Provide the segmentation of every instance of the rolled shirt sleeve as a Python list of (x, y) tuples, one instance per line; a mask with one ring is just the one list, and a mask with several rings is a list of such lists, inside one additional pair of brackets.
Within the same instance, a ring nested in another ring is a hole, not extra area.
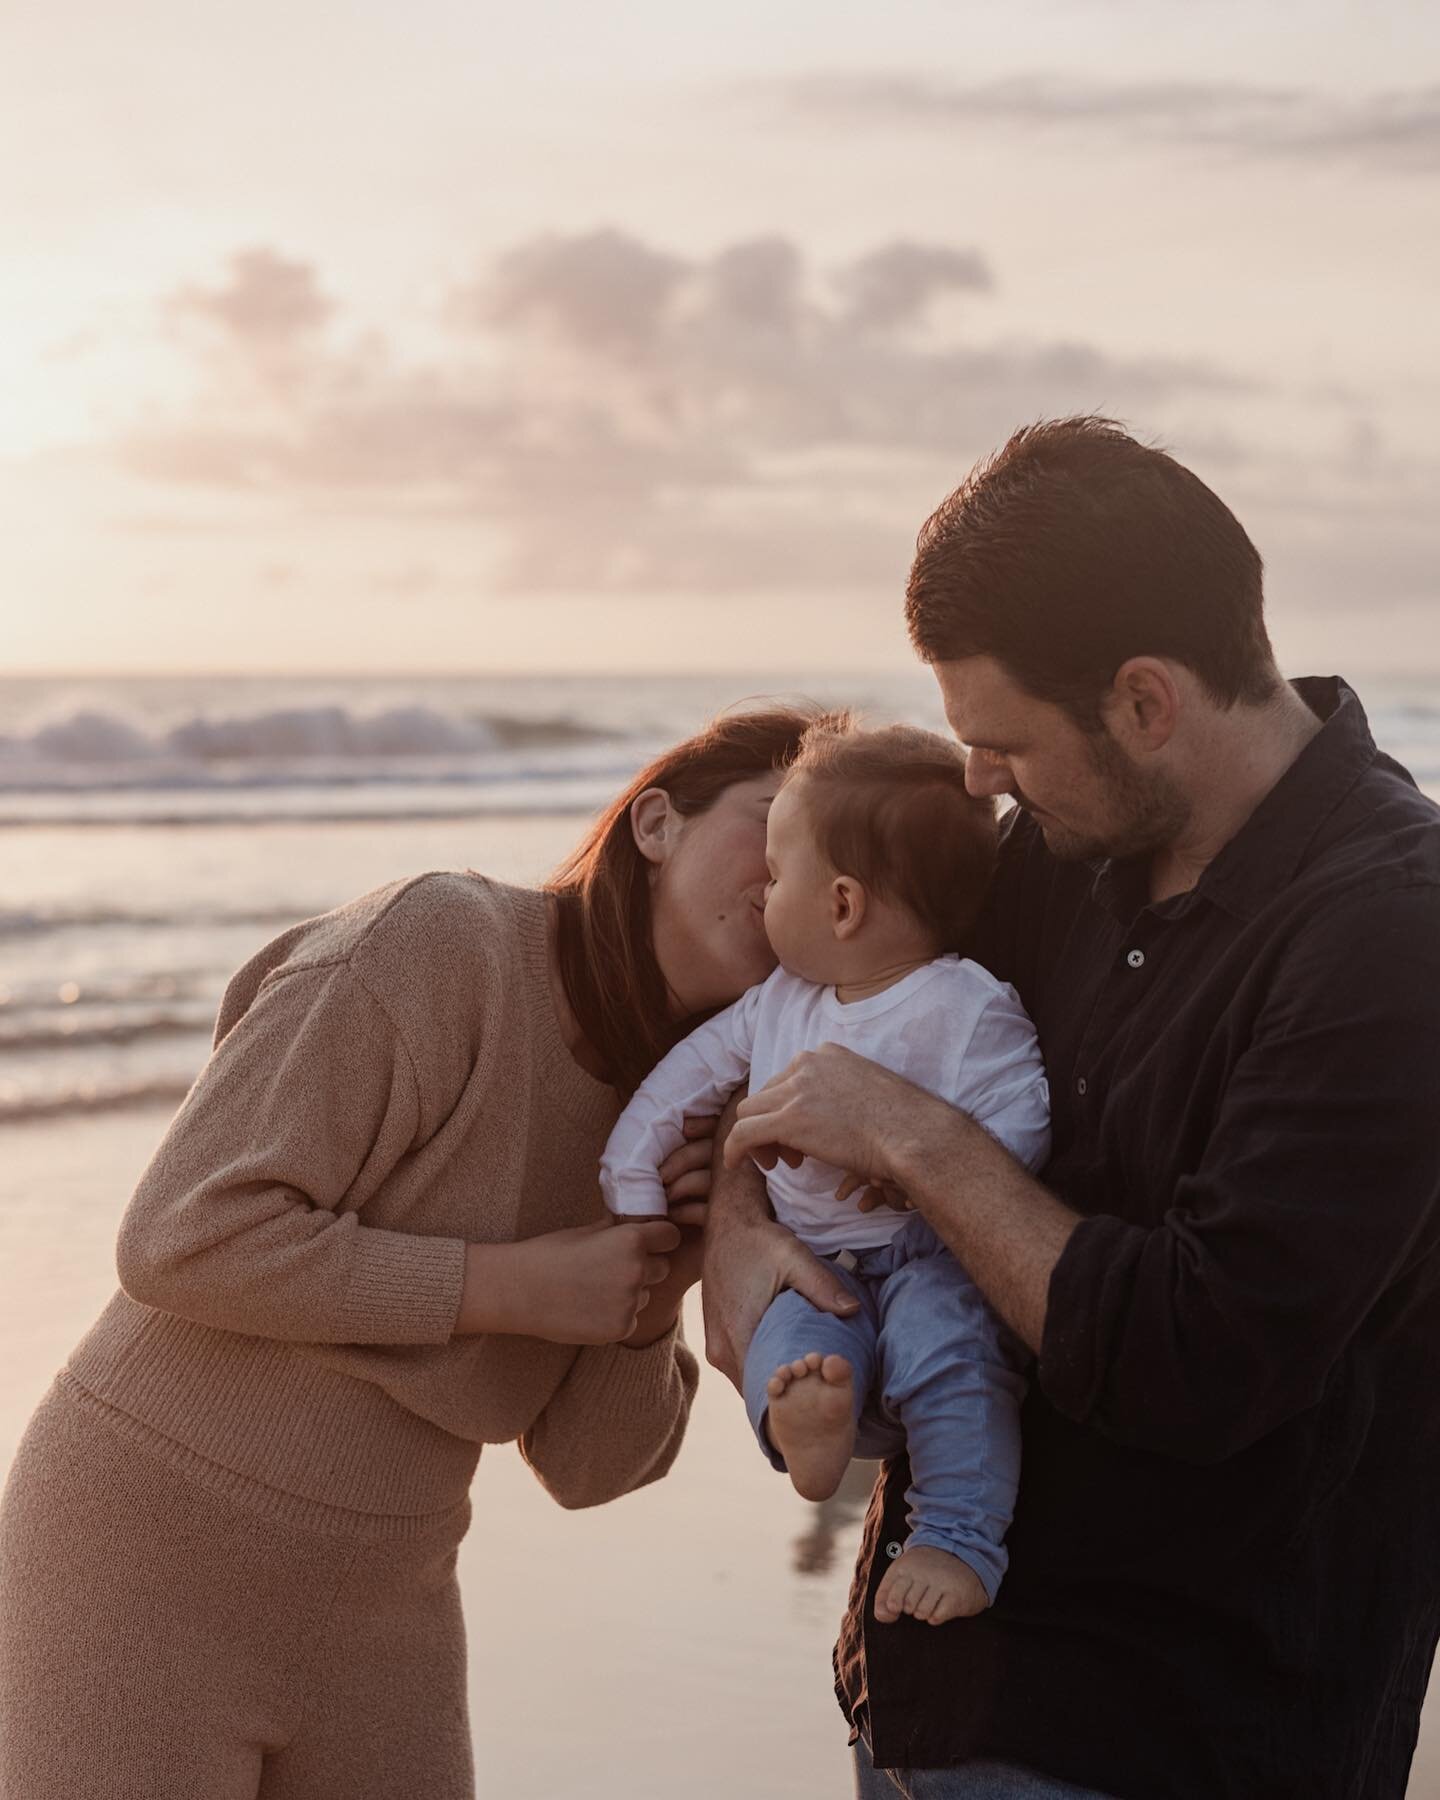
[(1440, 1014), (1440, 888), (1422, 882), (1333, 908), (1284, 948), (1250, 1042), (1233, 1066), (1203, 1158), (1178, 1184), (1159, 1224), (1148, 1228), (1108, 1214), (1085, 1218), (1072, 1235), (1052, 1275), (1039, 1370), (1040, 1385), (1059, 1411), (1122, 1442), (1197, 1462), (1219, 1461), (1246, 1447), (1319, 1399), (1329, 1370), (1408, 1261), (1434, 1243), (1440, 1209)]

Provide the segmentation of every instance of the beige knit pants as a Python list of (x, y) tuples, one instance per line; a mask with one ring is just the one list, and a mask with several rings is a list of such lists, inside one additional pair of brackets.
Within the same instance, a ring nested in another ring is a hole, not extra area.
[[(307, 1513), (304, 1524), (282, 1514), (289, 1502), (170, 1448), (62, 1376), (41, 1404), (19, 1448), (0, 1509), (0, 1796), (5, 1800), (471, 1800), (473, 1785), (456, 1549), (469, 1518), (468, 1503), (422, 1525)], [(371, 1534), (359, 1538), (336, 1528), (347, 1523)]]

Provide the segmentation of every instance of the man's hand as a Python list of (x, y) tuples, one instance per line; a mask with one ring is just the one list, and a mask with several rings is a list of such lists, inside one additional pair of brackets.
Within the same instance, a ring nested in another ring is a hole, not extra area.
[(880, 1189), (897, 1186), (894, 1147), (938, 1108), (951, 1112), (941, 1101), (903, 1078), (839, 1045), (827, 1045), (800, 1054), (762, 1090), (745, 1098), (738, 1110), (738, 1122), (722, 1146), (725, 1163), (733, 1169), (749, 1156), (768, 1169), (780, 1158), (794, 1166), (807, 1155), (849, 1171), (859, 1184)]
[[(702, 1284), (707, 1360), (739, 1389), (750, 1340), (767, 1306), (783, 1288), (794, 1288), (819, 1309), (847, 1317), (858, 1309), (858, 1302), (831, 1269), (769, 1215), (763, 1180), (752, 1165), (726, 1169), (717, 1158), (706, 1239)], [(733, 1102), (721, 1120), (717, 1141), (722, 1151), (736, 1109)]]

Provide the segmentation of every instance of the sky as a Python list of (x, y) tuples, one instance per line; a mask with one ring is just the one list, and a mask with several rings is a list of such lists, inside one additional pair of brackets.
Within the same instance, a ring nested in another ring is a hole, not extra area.
[(1177, 454), (1230, 503), (1265, 555), (1273, 635), (1286, 668), (1440, 670), (1440, 358), (1440, 10), (1422, 1), (1014, 0), (1004, 7), (894, 0), (885, 7), (819, 0), (489, 4), (487, 0), (129, 0), (13, 0), (0, 26), (0, 665), (10, 671), (649, 670), (904, 667), (901, 595), (917, 526), (972, 465), (1027, 419), (1098, 410)]

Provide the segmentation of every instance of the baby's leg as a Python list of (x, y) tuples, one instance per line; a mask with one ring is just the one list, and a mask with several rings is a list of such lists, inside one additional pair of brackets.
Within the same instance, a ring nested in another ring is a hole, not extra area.
[(913, 1481), (907, 1493), (912, 1531), (903, 1554), (890, 1566), (875, 1599), (876, 1618), (886, 1623), (906, 1613), (935, 1624), (981, 1611), (993, 1601), (1007, 1564), (1004, 1537), (1013, 1513), (1020, 1463), (1019, 1410), (1026, 1384), (1017, 1367), (1017, 1352), (1004, 1328), (949, 1252), (941, 1248), (907, 1262), (887, 1279), (880, 1293), (882, 1394), (904, 1425)]
[(775, 1468), (788, 1471), (798, 1492), (812, 1500), (828, 1498), (837, 1487), (853, 1452), (857, 1417), (876, 1376), (876, 1311), (865, 1284), (837, 1268), (835, 1272), (861, 1297), (862, 1311), (845, 1320), (820, 1310), (792, 1290), (781, 1291), (761, 1319), (745, 1361), (744, 1387), (747, 1409), (759, 1441)]

